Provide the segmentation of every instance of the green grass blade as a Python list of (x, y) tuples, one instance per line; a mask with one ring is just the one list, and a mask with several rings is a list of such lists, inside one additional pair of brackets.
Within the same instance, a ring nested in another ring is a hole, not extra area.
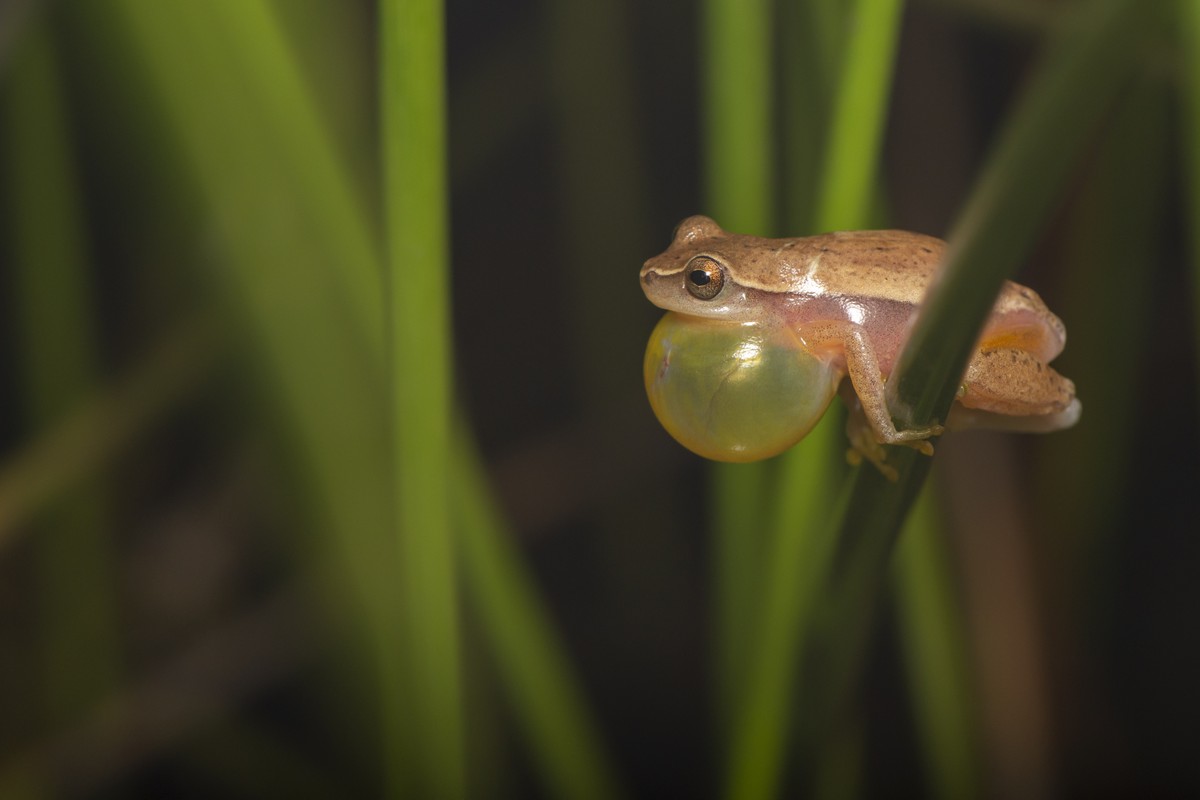
[(1082, 143), (1109, 104), (1142, 46), (1141, 35), (1148, 27), (1147, 7), (1128, 0), (1099, 0), (1079, 6), (1067, 30), (1054, 43), (1037, 77), (1005, 129), (951, 235), (941, 277), (931, 288), (889, 385), (889, 403), (899, 425), (906, 428), (947, 414), (972, 347), (1005, 277), (1011, 273), (1032, 244), (1040, 226), (1056, 201)]
[[(768, 234), (773, 228), (774, 171), (771, 6), (766, 0), (705, 0), (701, 36), (704, 119), (704, 161), (708, 210), (725, 229), (742, 233)], [(716, 464), (712, 471), (715, 606), (714, 625), (718, 720), (729, 723), (744, 681), (742, 667), (759, 598), (757, 590), (762, 559), (769, 466), (764, 464)]]
[(818, 187), (824, 176), (827, 140), (830, 130), (830, 107), (842, 63), (840, 48), (845, 39), (844, 16), (851, 7), (836, 0), (810, 0), (806, 2), (782, 3), (778, 9), (779, 20), (777, 37), (788, 46), (780, 46), (780, 124), (782, 132), (780, 157), (784, 182), (781, 198), (784, 212), (781, 233), (785, 235), (816, 233), (817, 204), (822, 200)]
[[(26, 417), (30, 428), (43, 433), (76, 408), (90, 394), (100, 370), (85, 231), (69, 132), (71, 127), (58, 65), (57, 49), (45, 18), (22, 40), (4, 98), (8, 149), (2, 156), (9, 179), (3, 187), (11, 199), (10, 236), (16, 292), (13, 311), (18, 323)], [(109, 505), (101, 481), (90, 480), (52, 505), (40, 519), (36, 559), (43, 640), (41, 698), (44, 719), (60, 725), (100, 698), (117, 683), (120, 662), (114, 567), (109, 538)], [(80, 651), (89, 654), (85, 663), (78, 658)]]
[(834, 101), (815, 228), (819, 232), (864, 226), (867, 222), (876, 185), (877, 168), (886, 119), (893, 66), (903, 7), (901, 0), (860, 0), (855, 6)]
[(766, 0), (708, 0), (704, 1), (701, 52), (704, 111), (704, 138), (706, 193), (711, 210), (725, 230), (766, 235), (774, 228), (774, 185), (775, 163), (772, 129), (773, 86), (772, 5)]
[(491, 646), (519, 722), (531, 744), (532, 753), (546, 779), (549, 796), (564, 798), (612, 798), (623, 794), (590, 719), (583, 696), (553, 632), (553, 627), (539, 603), (531, 582), (487, 492), (486, 478), (469, 443), (462, 437), (458, 454), (461, 471), (454, 487), (456, 520), (461, 531), (461, 556), (467, 588)]
[[(306, 153), (278, 142), (278, 133), (312, 121), (303, 115), (289, 121), (262, 118), (278, 113), (278, 106), (255, 95), (262, 85), (245, 79), (241, 65), (249, 56), (236, 50), (253, 43), (225, 32), (238, 24), (227, 19), (255, 3), (164, 4), (149, 0), (120, 0), (93, 14), (96, 30), (129, 39), (166, 114), (190, 179), (222, 247), (213, 276), (241, 312), (249, 354), (261, 359), (262, 379), (273, 392), (285, 430), (292, 434), (297, 471), (311, 488), (312, 527), (326, 534), (329, 552), (316, 560), (332, 599), (354, 609), (346, 625), (363, 630), (375, 661), (374, 687), (389, 742), (398, 741), (405, 727), (403, 681), (398, 680), (395, 577), (398, 571), (391, 513), (391, 471), (381, 343), (374, 340), (354, 304), (364, 300), (345, 280), (347, 261), (362, 249), (333, 258), (343, 233), (335, 236), (327, 226), (312, 224), (313, 213), (322, 200), (308, 196), (296, 158), (332, 159), (330, 152)], [(256, 57), (285, 57), (288, 63), (270, 65), (270, 72), (295, 69), (290, 54), (265, 45)], [(378, 262), (358, 265), (358, 275), (379, 274)], [(311, 134), (300, 137), (311, 144), (321, 138)], [(128, 46), (119, 37), (113, 47)], [(383, 303), (377, 287), (374, 302)]]
[(926, 483), (909, 518), (895, 554), (896, 592), (902, 648), (912, 689), (913, 705), (935, 795), (946, 800), (967, 799), (981, 795), (978, 756), (975, 750), (974, 700), (970, 683), (965, 625), (955, 593), (944, 533), (940, 528), (932, 485)]
[[(589, 367), (575, 378), (587, 416), (610, 416), (612, 425), (624, 427), (643, 418), (644, 404), (629, 405), (626, 381), (613, 380), (613, 375), (624, 375), (645, 348), (646, 332), (633, 325), (613, 325), (612, 320), (633, 317), (645, 310), (645, 300), (638, 291), (608, 293), (605, 303), (596, 303), (597, 275), (608, 275), (615, 259), (635, 264), (646, 241), (662, 241), (669, 231), (648, 231), (649, 174), (639, 159), (636, 64), (630, 59), (609, 59), (611, 53), (628, 52), (634, 47), (631, 8), (621, 3), (593, 4), (559, 0), (546, 4), (545, 40), (553, 71), (553, 106), (556, 129), (562, 248), (568, 293), (572, 353)], [(623, 523), (607, 517), (602, 524), (607, 530)], [(603, 229), (595, 225), (598, 218), (607, 221)]]
[[(726, 795), (732, 798), (772, 797), (776, 794), (784, 757), (788, 721), (796, 704), (793, 677), (808, 616), (819, 601), (818, 589), (834, 549), (827, 533), (832, 511), (830, 504), (844, 471), (835, 467), (844, 447), (840, 414), (828, 412), (818, 427), (782, 459), (764, 557), (758, 558), (753, 579), (760, 586), (760, 603), (742, 623), (758, 633), (743, 656), (747, 663), (741, 712), (735, 717)], [(815, 210), (818, 229), (861, 227), (867, 223), (868, 201), (875, 188), (875, 173), (890, 85), (901, 5), (900, 0), (862, 0), (853, 11), (855, 19), (835, 93), (835, 112), (826, 137), (825, 176)], [(856, 126), (853, 114), (866, 116)]]
[(226, 54), (229, 44), (217, 15), (235, 14), (252, 2), (166, 5), (146, 0), (122, 0), (114, 5), (118, 21), (147, 65), (199, 194), (226, 246), (230, 265), (217, 274), (245, 311), (257, 348), (270, 367), (268, 374), (298, 434), (312, 470), (325, 477), (316, 481), (352, 552), (355, 544), (364, 546), (352, 559), (365, 578), (381, 555), (368, 533), (379, 525), (377, 501), (386, 495), (374, 470), (383, 476), (388, 459), (378, 444), (381, 422), (377, 366), (363, 354), (368, 342), (361, 329), (348, 327), (346, 310), (353, 295), (339, 282), (341, 271), (322, 255), (337, 248), (323, 237), (326, 229), (308, 226), (308, 199), (293, 184), (295, 149), (281, 148), (271, 128), (287, 128), (283, 123), (254, 124), (265, 109)]
[[(1192, 225), (1187, 226), (1191, 236), (1193, 267), (1193, 309), (1200, 309), (1200, 223), (1200, 165), (1200, 80), (1200, 5), (1190, 0), (1177, 0), (1181, 47), (1180, 52), (1184, 54), (1184, 76), (1186, 135), (1184, 150)], [(1196, 340), (1200, 344), (1200, 314), (1195, 314)]]
[(741, 702), (734, 717), (725, 795), (731, 798), (775, 797), (781, 775), (788, 723), (795, 710), (794, 680), (795, 666), (805, 620), (819, 600), (817, 592), (832, 550), (826, 531), (832, 479), (825, 478), (831, 451), (837, 449), (838, 425), (823, 423), (824, 433), (810, 432), (800, 453), (789, 454), (780, 475), (780, 487), (776, 495), (776, 516), (770, 529), (768, 557), (760, 559), (758, 579), (761, 600), (754, 619), (747, 622), (756, 634), (746, 650)]
[(409, 689), (408, 725), (420, 735), (419, 787), (430, 796), (451, 798), (465, 795), (464, 711), (461, 690), (459, 631), (449, 491), (451, 456), (450, 415), (453, 404), (450, 372), (448, 195), (446, 182), (443, 9), (440, 0), (384, 0), (381, 9), (381, 107), (388, 289), (391, 329), (392, 429), (397, 478), (394, 502), (400, 558), (397, 579), (402, 597), (402, 622), (397, 634), (403, 637)]
[[(245, 313), (258, 352), (296, 439), (297, 449), (348, 575), (345, 585), (362, 604), (379, 671), (377, 693), (385, 724), (392, 793), (411, 786), (423, 790), (443, 778), (448, 791), (461, 791), (461, 774), (434, 774), (461, 755), (461, 721), (439, 720), (444, 754), (430, 758), (429, 725), (418, 720), (411, 695), (426, 691), (403, 654), (396, 624), (401, 591), (414, 592), (418, 585), (397, 577), (425, 562), (409, 557), (399, 565), (391, 500), (388, 421), (397, 411), (384, 408), (382, 343), (374, 341), (373, 325), (363, 323), (362, 304), (385, 306), (381, 280), (369, 291), (346, 277), (345, 259), (355, 260), (353, 275), (382, 277), (382, 270), (362, 241), (362, 229), (308, 224), (325, 203), (340, 204), (341, 191), (324, 192), (320, 178), (342, 174), (326, 135), (310, 129), (286, 145), (275, 140), (295, 126), (319, 125), (303, 92), (287, 104), (258, 97), (265, 83), (241, 81), (234, 66), (258, 57), (285, 60), (262, 67), (286, 82), (294, 81), (294, 58), (276, 42), (255, 55), (239, 52), (253, 43), (245, 22), (224, 18), (242, 8), (241, 3), (181, 7), (125, 0), (117, 6), (156, 83), (202, 198), (226, 245), (230, 265), (217, 273)], [(419, 215), (444, 211), (388, 205), (388, 234), (401, 240), (388, 251), (404, 267), (401, 285), (423, 297), (444, 289), (445, 252), (406, 253), (399, 245), (421, 248), (437, 222)], [(448, 335), (430, 345), (431, 332), (448, 328), (444, 306), (430, 316), (428, 303), (414, 314), (399, 310), (407, 299), (396, 297), (397, 339), (421, 342), (421, 352), (398, 356), (397, 379), (407, 369), (401, 392), (432, 371), (441, 397), (448, 397)], [(425, 709), (457, 704), (457, 677), (439, 673), (441, 698), (427, 703)], [(414, 204), (417, 189), (389, 169), (390, 186)], [(488, 602), (503, 608), (510, 581), (492, 581)], [(444, 572), (427, 589), (446, 601), (451, 577)], [(296, 159), (325, 162), (315, 176), (302, 177)], [(234, 60), (216, 58), (203, 41), (235, 48)], [(436, 420), (420, 432), (444, 443), (445, 428)], [(441, 266), (413, 276), (412, 265), (441, 258)], [(451, 614), (449, 604), (417, 625), (431, 625)], [(450, 553), (448, 540), (430, 545), (437, 560)], [(434, 632), (445, 648), (456, 622)], [(391, 152), (391, 167), (407, 168), (412, 162)], [(331, 209), (330, 220), (346, 220), (346, 210)], [(416, 77), (402, 67), (392, 78)], [(389, 126), (415, 119), (405, 112)], [(407, 35), (409, 25), (388, 27)], [(403, 446), (401, 456), (422, 452)], [(271, 223), (268, 236), (259, 227)]]
[[(931, 289), (889, 385), (897, 422), (904, 426), (944, 415), (952, 402), (964, 364), (1004, 276), (1015, 267), (1062, 187), (1082, 141), (1113, 96), (1139, 49), (1143, 7), (1128, 0), (1106, 0), (1078, 8), (1076, 24), (1054, 42), (1043, 67), (1006, 128), (954, 232), (940, 278)], [(812, 647), (829, 651), (827, 661), (811, 669), (806, 681), (823, 693), (824, 704), (812, 726), (818, 730), (840, 716), (854, 679), (893, 541), (929, 469), (929, 459), (906, 448), (893, 448), (888, 460), (900, 473), (899, 481), (888, 482), (874, 469), (859, 469), (838, 536), (839, 552), (824, 596), (828, 604)]]
[[(1035, 480), (1037, 507), (1043, 509), (1042, 530), (1056, 532), (1049, 550), (1061, 554), (1059, 563), (1075, 565), (1081, 579), (1090, 581), (1114, 568), (1119, 559), (1115, 551), (1129, 494), (1125, 489), (1136, 477), (1142, 435), (1128, 420), (1136, 419), (1143, 396), (1144, 354), (1154, 347), (1155, 279), (1170, 261), (1164, 229), (1171, 171), (1169, 149), (1161, 146), (1171, 132), (1171, 86), (1158, 75), (1143, 75), (1135, 90), (1123, 96), (1065, 221), (1063, 285), (1055, 308), (1068, 326), (1071, 343), (1061, 357), (1061, 372), (1072, 377), (1085, 404), (1084, 423), (1040, 443)], [(1065, 575), (1058, 581), (1086, 593), (1100, 586), (1077, 586)], [(1113, 319), (1121, 320), (1122, 335), (1113, 336)]]
[(243, 90), (254, 100), (256, 121), (265, 127), (260, 133), (282, 150), (280, 157), (285, 160), (308, 223), (316, 228), (316, 239), (326, 257), (339, 263), (333, 272), (343, 285), (347, 301), (370, 344), (381, 348), (384, 341), (384, 308), (380, 293), (380, 252), (371, 204), (364, 201), (364, 192), (354, 182), (302, 73), (271, 2), (260, 0), (245, 2), (216, 1), (208, 4), (217, 35), (227, 42), (234, 62), (229, 65), (248, 84)]

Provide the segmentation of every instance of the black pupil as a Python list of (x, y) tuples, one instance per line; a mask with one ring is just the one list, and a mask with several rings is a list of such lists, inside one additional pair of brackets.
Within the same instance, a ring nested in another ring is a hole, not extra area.
[(690, 279), (692, 283), (698, 286), (706, 286), (711, 280), (711, 276), (706, 270), (697, 269), (690, 272)]

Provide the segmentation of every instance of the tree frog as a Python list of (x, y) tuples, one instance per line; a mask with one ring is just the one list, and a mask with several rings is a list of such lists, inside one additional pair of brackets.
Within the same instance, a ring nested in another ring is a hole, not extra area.
[[(681, 222), (667, 251), (646, 261), (639, 276), (647, 299), (669, 312), (652, 333), (644, 364), (645, 385), (657, 418), (678, 441), (701, 456), (724, 461), (751, 461), (775, 455), (796, 443), (816, 424), (839, 389), (850, 410), (848, 426), (851, 462), (865, 457), (891, 477), (883, 444), (906, 445), (932, 455), (931, 438), (944, 432), (941, 425), (898, 431), (885, 400), (885, 385), (944, 252), (945, 243), (934, 237), (897, 230), (836, 232), (801, 238), (772, 239), (728, 233), (709, 217), (693, 216)], [(947, 427), (1045, 432), (1073, 426), (1082, 410), (1072, 382), (1046, 365), (1065, 347), (1066, 329), (1033, 290), (1012, 282), (1004, 283), (961, 382)]]

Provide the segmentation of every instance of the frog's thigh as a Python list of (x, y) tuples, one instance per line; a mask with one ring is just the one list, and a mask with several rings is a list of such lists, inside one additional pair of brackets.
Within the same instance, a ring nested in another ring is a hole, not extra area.
[(993, 330), (985, 330), (978, 348), (983, 351), (1000, 350), (1020, 350), (1028, 352), (1045, 362), (1050, 360), (1062, 350), (1061, 338), (1055, 337), (1045, 323), (1014, 324), (1010, 321), (1003, 321)]
[(957, 401), (964, 407), (980, 409), (1000, 414), (1019, 416), (1031, 416), (1049, 414), (1063, 411), (1070, 405), (1075, 395), (1074, 384), (1027, 351), (1014, 348), (996, 348), (978, 351), (970, 362), (962, 382), (963, 390)]

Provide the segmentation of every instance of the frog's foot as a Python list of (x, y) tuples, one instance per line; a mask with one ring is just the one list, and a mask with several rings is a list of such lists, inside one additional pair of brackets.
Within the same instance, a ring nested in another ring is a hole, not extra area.
[(847, 450), (846, 455), (847, 462), (854, 467), (860, 465), (865, 458), (871, 462), (887, 480), (894, 482), (898, 480), (898, 472), (891, 466), (885, 463), (886, 453), (882, 446), (872, 442), (873, 447), (866, 451), (853, 447)]
[(878, 442), (857, 398), (850, 392), (844, 397), (849, 411), (846, 424), (846, 434), (851, 446), (846, 455), (847, 461), (854, 466), (860, 465), (864, 459), (870, 462), (890, 481), (896, 481), (898, 477), (897, 470), (885, 463), (886, 449), (882, 443)]
[(936, 423), (928, 427), (899, 431), (894, 428), (881, 434), (877, 431), (868, 418), (858, 397), (843, 384), (843, 398), (849, 410), (846, 427), (846, 433), (852, 447), (847, 453), (847, 460), (854, 465), (860, 464), (864, 459), (871, 462), (888, 480), (898, 480), (898, 475), (895, 469), (886, 463), (886, 445), (900, 445), (910, 447), (928, 456), (933, 456), (934, 448), (928, 437), (942, 435), (944, 428)]
[(932, 437), (940, 436), (945, 430), (943, 425), (935, 424), (922, 428), (899, 430), (885, 434), (883, 443), (907, 446), (917, 450), (927, 456), (932, 456), (934, 452), (933, 444), (927, 440)]

